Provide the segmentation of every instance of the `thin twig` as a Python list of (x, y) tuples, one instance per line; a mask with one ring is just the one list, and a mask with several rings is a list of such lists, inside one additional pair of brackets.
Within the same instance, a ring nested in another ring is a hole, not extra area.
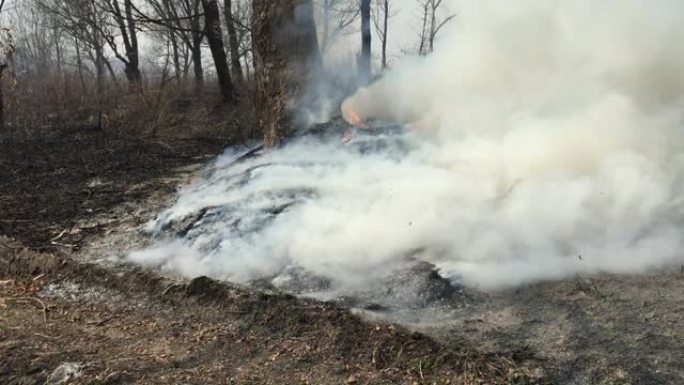
[(50, 242), (54, 242), (60, 239), (61, 237), (69, 230), (65, 229), (56, 236), (51, 239), (50, 238)]
[(20, 250), (24, 248), (20, 246), (17, 246), (9, 245), (3, 242), (0, 242), (0, 246), (2, 246), (8, 249), (15, 250)]
[(422, 381), (424, 381), (424, 377), (422, 369), (422, 360), (420, 360), (419, 363), (419, 372), (421, 380)]
[(49, 309), (49, 308), (44, 302), (39, 299), (35, 297), (30, 296), (24, 296), (26, 297), (10, 298), (7, 299), (14, 300), (32, 300), (38, 303), (42, 308), (44, 322), (47, 329), (48, 324), (47, 313)]
[(87, 325), (98, 326), (100, 326), (114, 319), (114, 317), (108, 317), (101, 320), (94, 321), (90, 321), (86, 322)]
[(66, 248), (74, 248), (77, 246), (73, 244), (67, 244), (53, 241), (49, 243), (52, 245), (57, 246), (58, 246)]
[(34, 333), (34, 335), (42, 337), (48, 339), (57, 339), (57, 337), (50, 336), (38, 333)]

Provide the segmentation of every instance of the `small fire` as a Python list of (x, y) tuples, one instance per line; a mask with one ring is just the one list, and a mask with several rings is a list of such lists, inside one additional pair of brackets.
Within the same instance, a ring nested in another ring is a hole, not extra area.
[(348, 100), (347, 102), (343, 103), (342, 107), (342, 111), (343, 117), (348, 123), (356, 127), (363, 128), (370, 128), (367, 124), (356, 111), (352, 107)]

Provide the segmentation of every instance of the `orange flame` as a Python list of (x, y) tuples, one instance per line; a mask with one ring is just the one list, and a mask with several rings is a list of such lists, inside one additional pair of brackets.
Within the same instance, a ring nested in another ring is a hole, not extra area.
[(352, 107), (348, 103), (342, 110), (344, 119), (349, 123), (354, 126), (362, 128), (368, 128), (368, 125), (366, 123)]

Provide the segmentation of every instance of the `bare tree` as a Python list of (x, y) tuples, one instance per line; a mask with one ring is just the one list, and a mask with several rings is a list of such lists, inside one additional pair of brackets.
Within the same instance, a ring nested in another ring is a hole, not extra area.
[(141, 80), (140, 63), (136, 21), (133, 14), (133, 9), (132, 0), (123, 0), (123, 4), (120, 4), (120, 0), (104, 0), (101, 8), (112, 16), (113, 21), (118, 28), (123, 45), (124, 53), (121, 53), (114, 34), (105, 34), (104, 37), (115, 56), (118, 59), (124, 64), (124, 71), (128, 80), (130, 85), (134, 88), (139, 87)]
[(234, 88), (229, 71), (227, 59), (223, 42), (220, 17), (217, 0), (202, 0), (202, 6), (204, 11), (205, 31), (210, 48), (214, 61), (219, 84), (220, 91), (225, 101), (230, 101), (234, 99)]
[(350, 28), (359, 17), (360, 13), (360, 8), (357, 0), (319, 0), (317, 4), (320, 9), (321, 23), (321, 38), (320, 47), (322, 52), (325, 52), (332, 47), (338, 38), (348, 32)]
[(239, 45), (237, 31), (233, 15), (233, 5), (231, 0), (224, 0), (224, 7), (225, 21), (227, 29), (229, 42), (230, 59), (234, 77), (237, 83), (242, 83), (243, 79), (242, 68), (240, 59)]
[(13, 22), (13, 29), (15, 32), (17, 45), (20, 49), (17, 56), (15, 54), (15, 61), (21, 70), (27, 71), (31, 71), (40, 77), (45, 77), (54, 71), (59, 72), (61, 68), (62, 61), (60, 36), (63, 32), (59, 26), (54, 24), (51, 19), (37, 10), (30, 7), (26, 7), (20, 11), (23, 13), (21, 18), (17, 17)]
[(444, 26), (456, 17), (456, 14), (451, 14), (440, 20), (438, 16), (438, 13), (443, 3), (443, 0), (418, 0), (423, 12), (421, 23), (421, 28), (419, 50), (419, 55), (425, 55), (434, 51), (434, 43), (437, 35)]
[[(111, 15), (107, 12), (101, 12), (102, 4), (95, 3), (97, 0), (37, 0), (27, 6), (31, 8), (35, 8), (46, 15), (54, 22), (53, 26), (60, 29), (69, 36), (76, 50), (78, 71), (82, 79), (83, 73), (87, 68), (84, 64), (84, 57), (92, 62), (95, 70), (98, 101), (103, 91), (105, 70), (109, 71), (113, 79), (115, 78), (114, 70), (106, 56), (105, 47), (109, 41), (114, 42), (115, 30), (112, 26)], [(85, 81), (82, 82), (85, 91)]]
[[(0, 48), (7, 61), (11, 61), (15, 50), (15, 46), (12, 35), (8, 31), (4, 31), (5, 33), (0, 34)], [(4, 91), (2, 85), (2, 80), (5, 69), (9, 66), (7, 62), (2, 62), (0, 65), (0, 129), (4, 130), (5, 126), (5, 108)], [(4, 0), (0, 6), (4, 5)]]
[(182, 32), (176, 27), (180, 21), (177, 16), (178, 12), (176, 2), (172, 0), (146, 0), (144, 4), (152, 9), (154, 20), (150, 17), (141, 13), (138, 8), (134, 8), (141, 23), (147, 25), (147, 32), (153, 35), (153, 37), (160, 40), (165, 44), (169, 46), (170, 59), (173, 65), (176, 80), (179, 81), (184, 77), (184, 62), (186, 61), (185, 54), (187, 52), (182, 45)]
[(359, 75), (361, 83), (369, 83), (371, 76), (371, 0), (361, 0), (360, 3), (361, 25), (361, 30), (362, 44), (361, 53), (359, 59)]
[(245, 70), (245, 75), (249, 78), (250, 68), (253, 62), (252, 51), (251, 29), (252, 13), (252, 7), (251, 0), (232, 0), (233, 10), (232, 14), (233, 18), (233, 24), (236, 30), (239, 57)]
[(387, 51), (388, 31), (389, 19), (394, 15), (391, 10), (392, 0), (377, 0), (373, 11), (372, 20), (378, 37), (379, 37), (381, 44), (381, 61), (383, 70), (387, 68)]
[(169, 39), (172, 45), (172, 50), (174, 57), (174, 65), (183, 78), (187, 77), (190, 65), (192, 64), (196, 90), (201, 90), (203, 82), (202, 43), (205, 31), (202, 24), (203, 12), (201, 8), (201, 0), (145, 0), (145, 5), (153, 11), (149, 15), (134, 6), (134, 10), (138, 19), (148, 26), (148, 30), (154, 31), (153, 26), (161, 27), (163, 33), (170, 35)]

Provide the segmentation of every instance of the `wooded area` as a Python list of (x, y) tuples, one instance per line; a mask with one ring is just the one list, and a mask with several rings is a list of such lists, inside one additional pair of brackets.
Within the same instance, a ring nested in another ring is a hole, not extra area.
[(0, 385), (346, 384), (419, 385), (684, 384), (684, 212), (679, 210), (684, 189), (684, 131), (679, 117), (684, 91), (683, 55), (676, 37), (684, 34), (684, 1), (402, 0), (0, 0)]
[[(1, 136), (22, 136), (51, 135), (59, 127), (75, 126), (108, 129), (143, 136), (174, 135), (236, 135), (243, 139), (262, 136), (268, 146), (277, 146), (283, 137), (299, 127), (294, 112), (307, 104), (306, 87), (322, 80), (326, 55), (335, 45), (358, 41), (358, 48), (349, 47), (356, 55), (356, 86), (366, 84), (389, 66), (388, 45), (391, 33), (391, 19), (399, 11), (390, 0), (193, 0), (14, 0), (0, 5), (2, 69), (0, 103)], [(426, 54), (431, 51), (438, 31), (454, 16), (440, 16), (444, 11), (441, 0), (412, 0), (425, 12), (418, 21), (420, 33), (409, 53)], [(373, 40), (377, 39), (378, 53), (372, 52)]]

